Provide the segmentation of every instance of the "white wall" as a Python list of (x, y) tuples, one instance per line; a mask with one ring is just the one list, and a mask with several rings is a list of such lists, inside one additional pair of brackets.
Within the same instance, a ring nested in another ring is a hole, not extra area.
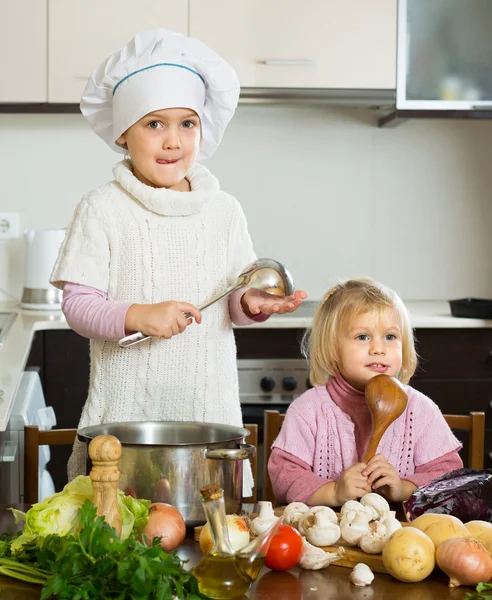
[[(243, 205), (258, 255), (276, 257), (291, 269), (298, 288), (305, 288), (316, 300), (336, 278), (369, 274), (395, 288), (406, 299), (443, 299), (467, 296), (492, 297), (492, 121), (409, 121), (393, 129), (378, 129), (375, 111), (294, 106), (261, 106), (241, 105), (227, 132), (223, 144), (207, 165), (219, 178), (224, 189), (237, 196)], [(0, 211), (20, 212), (22, 228), (66, 227), (78, 198), (86, 191), (111, 178), (111, 167), (119, 158), (92, 133), (80, 115), (0, 115)], [(23, 283), (23, 245), (21, 239), (13, 243), (0, 242), (0, 287), (19, 297)]]

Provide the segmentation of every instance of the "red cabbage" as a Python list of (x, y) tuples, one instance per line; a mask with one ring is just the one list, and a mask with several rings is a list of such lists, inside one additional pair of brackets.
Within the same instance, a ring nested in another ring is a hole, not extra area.
[(458, 518), (465, 523), (472, 520), (481, 520), (492, 522), (492, 470), (475, 470), (463, 468), (451, 472), (437, 478), (427, 485), (417, 488), (407, 501), (403, 503), (404, 512), (408, 521), (412, 521), (424, 513), (431, 513), (450, 514)]

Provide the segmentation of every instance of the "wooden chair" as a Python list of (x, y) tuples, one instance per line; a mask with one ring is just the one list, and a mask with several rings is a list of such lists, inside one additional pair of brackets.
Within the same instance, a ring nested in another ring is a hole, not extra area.
[[(24, 430), (25, 453), (24, 466), (24, 502), (29, 505), (38, 502), (39, 477), (39, 446), (46, 445), (72, 445), (75, 441), (77, 429), (67, 429), (39, 430), (37, 426), (26, 426)], [(242, 499), (246, 502), (256, 503), (257, 499), (257, 455), (251, 462), (253, 475), (255, 482), (255, 486), (251, 497)], [(247, 438), (247, 442), (253, 445), (258, 449), (258, 424), (245, 425), (243, 426), (251, 432)]]
[(25, 426), (24, 431), (25, 457), (24, 458), (24, 503), (31, 504), (38, 502), (39, 477), (39, 446), (46, 445), (70, 445), (74, 443), (76, 437), (77, 429), (65, 429), (39, 430), (37, 426)]
[[(450, 428), (455, 431), (470, 431), (469, 448), (468, 467), (474, 469), (484, 469), (484, 446), (485, 416), (485, 412), (472, 412), (468, 415), (443, 415)], [(270, 501), (275, 504), (275, 498), (269, 476), (267, 467), (271, 452), (271, 447), (279, 432), (285, 417), (275, 410), (266, 410), (264, 413), (264, 441), (265, 463), (264, 472), (265, 490), (265, 499)]]
[(255, 483), (252, 496), (243, 499), (244, 502), (251, 503), (256, 503), (258, 498), (257, 499), (258, 478), (257, 480), (258, 462), (258, 424), (245, 424), (244, 428), (250, 431), (250, 434), (247, 436), (246, 441), (247, 443), (255, 446), (257, 450), (255, 457), (251, 461), (251, 465), (253, 476)]

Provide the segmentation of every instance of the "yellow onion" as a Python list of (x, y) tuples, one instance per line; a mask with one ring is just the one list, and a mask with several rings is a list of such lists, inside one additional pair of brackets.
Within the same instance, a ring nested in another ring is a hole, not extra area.
[(150, 505), (148, 521), (140, 535), (147, 545), (151, 545), (152, 541), (155, 537), (160, 538), (160, 544), (167, 553), (178, 547), (184, 540), (186, 533), (186, 526), (183, 518), (178, 509), (171, 505), (157, 502)]
[[(236, 551), (242, 548), (248, 544), (250, 540), (250, 531), (245, 519), (237, 515), (227, 515), (226, 520), (229, 538), (232, 548)], [(201, 551), (205, 554), (211, 551), (213, 544), (211, 537), (209, 524), (207, 522), (203, 527), (200, 533), (199, 542)]]
[(492, 576), (492, 559), (484, 546), (477, 539), (470, 537), (464, 538), (449, 538), (441, 543), (438, 547), (436, 553), (436, 558), (438, 566), (450, 577), (449, 586), (456, 587), (463, 585), (473, 586), (480, 582), (487, 582)]

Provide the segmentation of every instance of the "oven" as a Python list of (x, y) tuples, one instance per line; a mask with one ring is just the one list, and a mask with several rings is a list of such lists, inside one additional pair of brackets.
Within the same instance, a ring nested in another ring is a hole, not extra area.
[(310, 388), (309, 376), (307, 362), (300, 358), (286, 358), (282, 359), (268, 358), (246, 359), (238, 358), (237, 362), (241, 408), (244, 423), (258, 424), (258, 466), (257, 485), (258, 499), (262, 498), (265, 465), (263, 463), (263, 457), (264, 453), (263, 440), (264, 431), (263, 426), (265, 410), (272, 409), (284, 414), (293, 400)]

